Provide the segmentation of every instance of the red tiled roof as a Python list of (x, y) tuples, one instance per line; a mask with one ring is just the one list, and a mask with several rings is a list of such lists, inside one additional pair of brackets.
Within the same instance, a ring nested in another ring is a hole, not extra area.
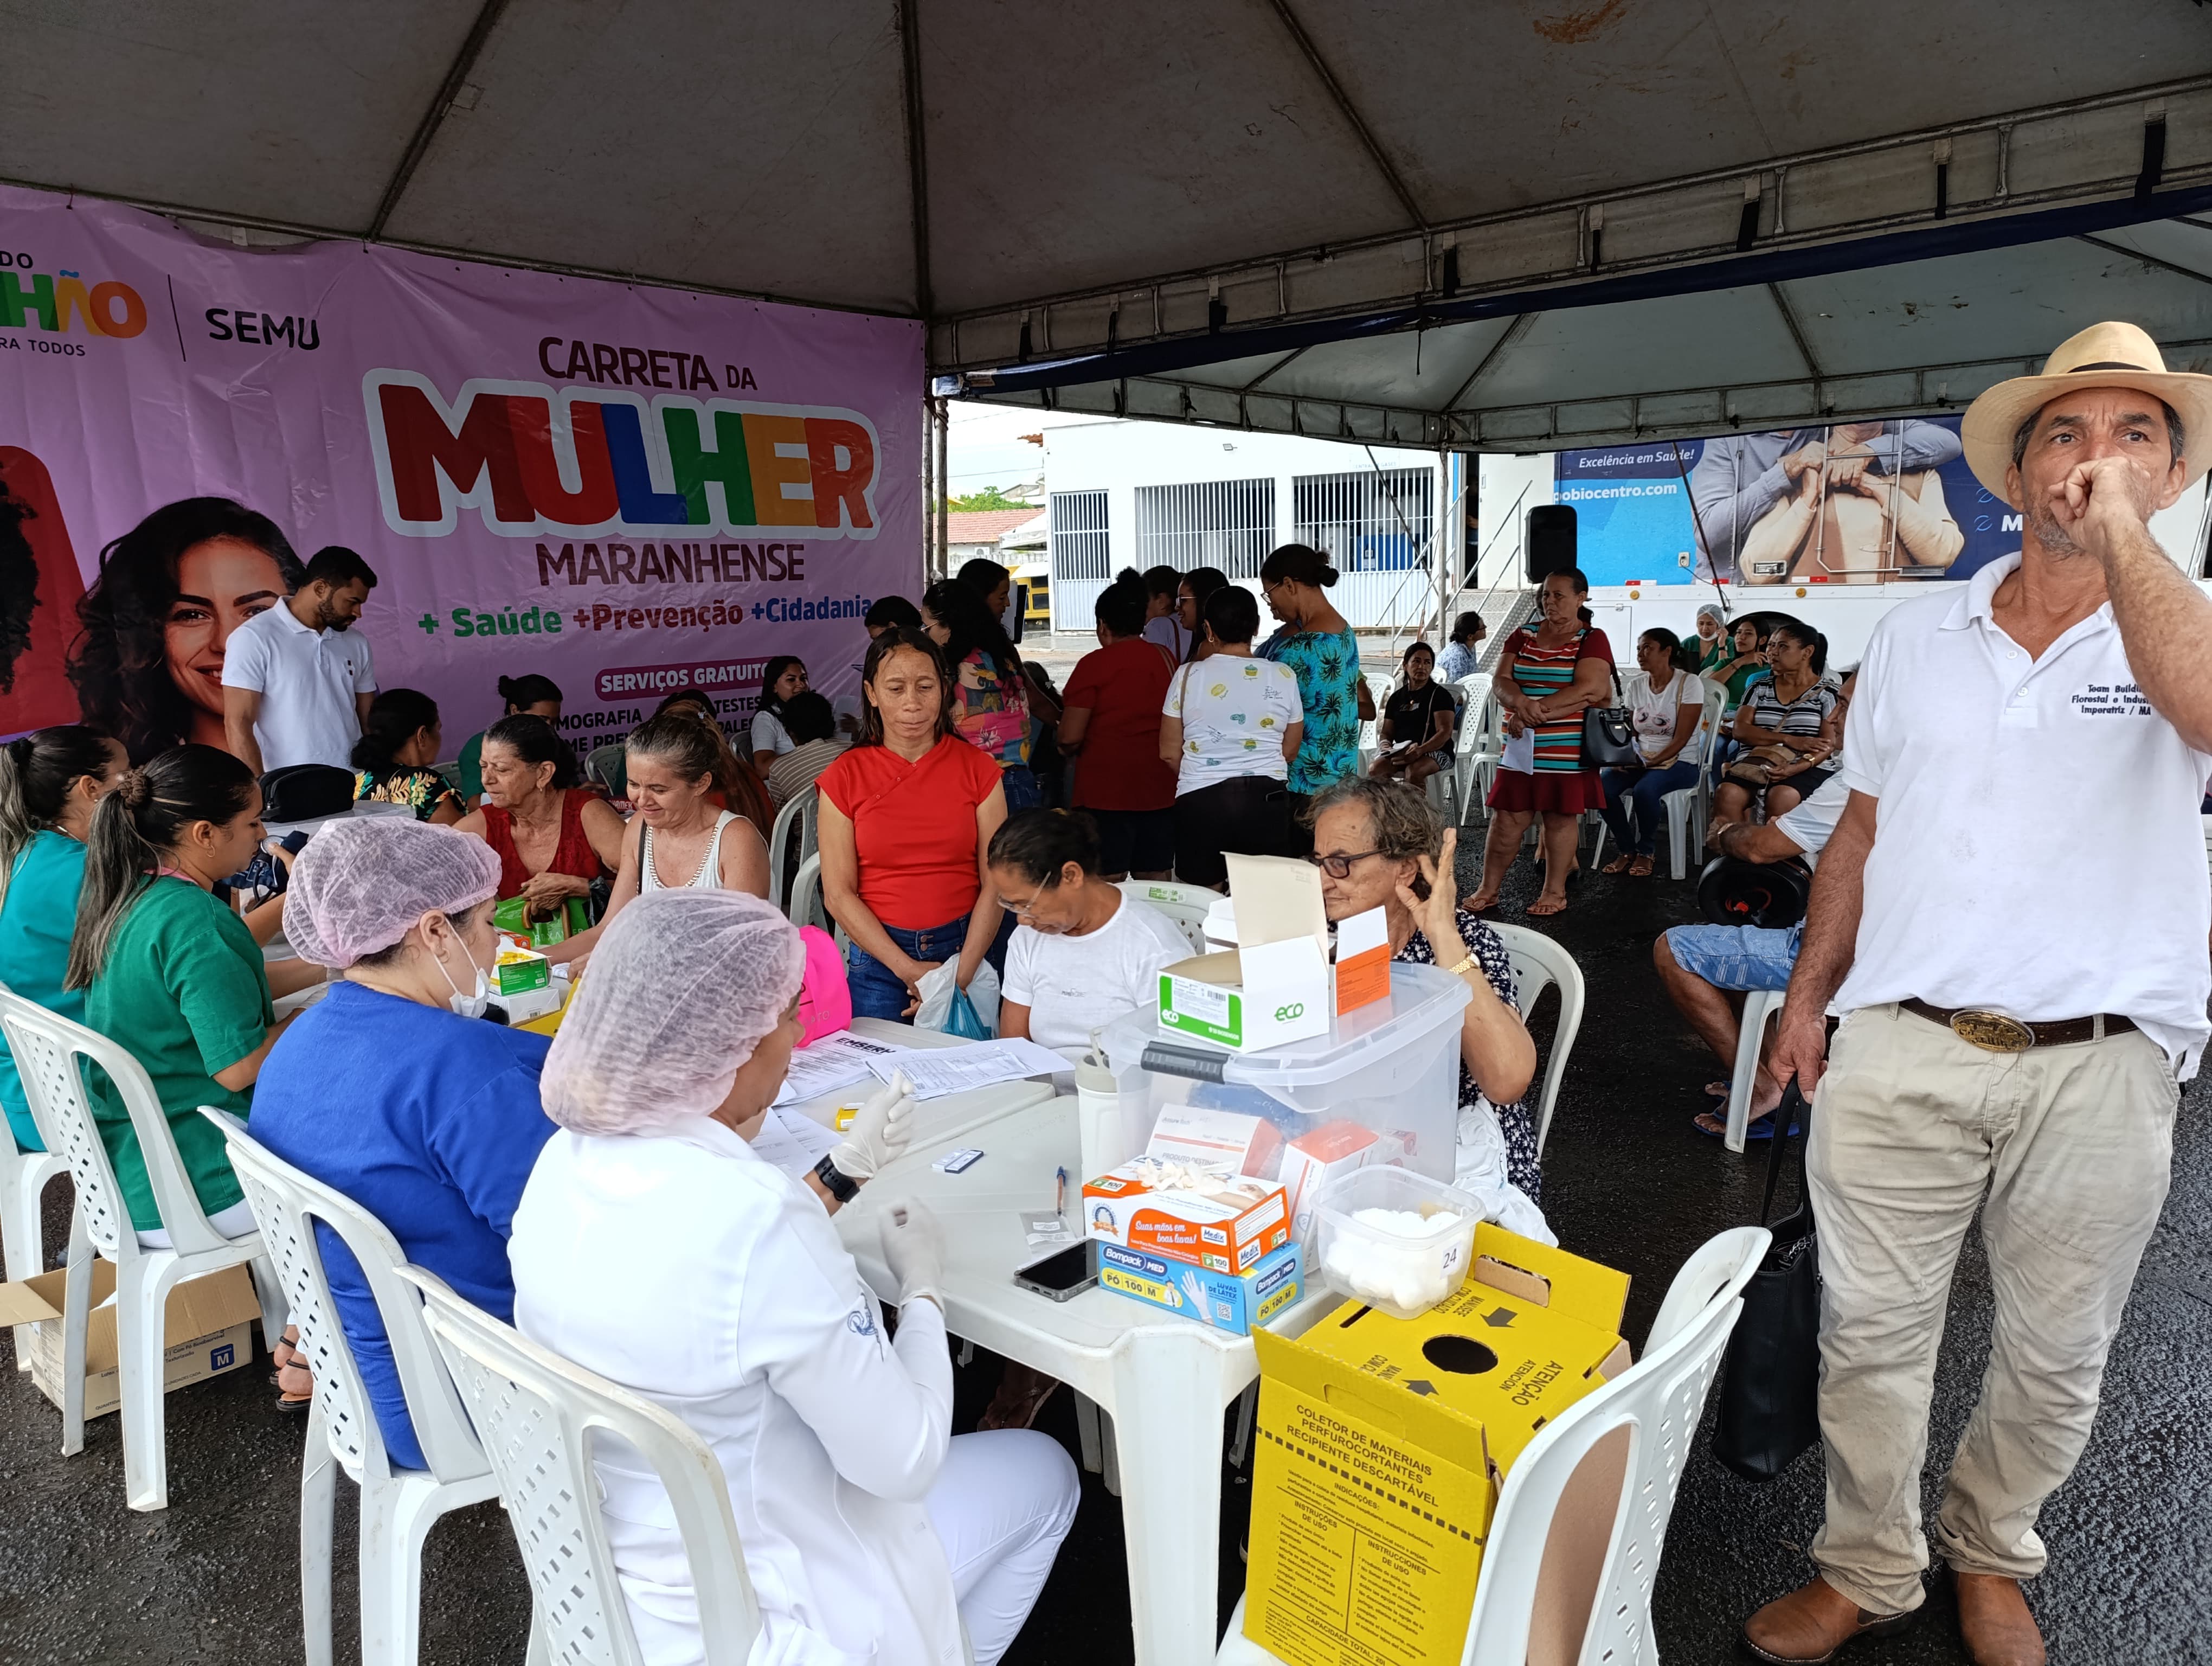
[(957, 545), (996, 543), (1002, 535), (1034, 519), (1043, 511), (1033, 507), (1017, 509), (949, 513), (949, 544)]

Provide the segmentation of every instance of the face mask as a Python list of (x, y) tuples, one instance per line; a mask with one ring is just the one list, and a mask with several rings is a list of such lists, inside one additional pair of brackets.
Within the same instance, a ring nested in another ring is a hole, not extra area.
[(435, 963), (452, 991), (448, 1004), (451, 1010), (458, 1015), (469, 1018), (482, 1018), (489, 1004), (490, 989), (485, 972), (474, 961), (471, 953), (470, 963), (475, 974), (473, 992), (464, 995), (454, 983), (442, 960), (438, 958)]

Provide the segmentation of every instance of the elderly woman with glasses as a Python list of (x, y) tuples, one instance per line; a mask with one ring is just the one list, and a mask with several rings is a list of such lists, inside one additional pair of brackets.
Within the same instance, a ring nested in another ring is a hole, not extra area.
[(1310, 806), (1315, 863), (1322, 869), (1324, 909), (1332, 923), (1382, 907), (1395, 961), (1437, 964), (1470, 985), (1461, 1037), (1459, 1152), (1455, 1169), (1463, 1180), (1486, 1170), (1502, 1134), (1506, 1178), (1533, 1201), (1541, 1200), (1534, 1119), (1524, 1098), (1534, 1073), (1536, 1052), (1517, 1007), (1511, 966), (1503, 941), (1470, 910), (1459, 906), (1454, 869), (1457, 833), (1443, 828), (1425, 793), (1407, 784), (1353, 777), (1322, 790)]
[[(1073, 1520), (1079, 1492), (1074, 1466), (1055, 1440), (1024, 1429), (951, 1437), (952, 1390), (938, 1228), (918, 1202), (882, 1211), (883, 1253), (900, 1290), (896, 1339), (829, 1217), (904, 1150), (913, 1104), (898, 1083), (870, 1101), (817, 1168), (795, 1177), (753, 1150), (796, 1044), (805, 951), (799, 933), (766, 902), (738, 891), (658, 890), (641, 896), (610, 923), (548, 1057), (541, 1084), (546, 1112), (560, 1128), (540, 1154), (515, 1215), (511, 1250), (517, 1327), (528, 1337), (660, 1404), (702, 1437), (723, 1470), (763, 1627), (752, 1659), (920, 1666), (963, 1658), (963, 1630), (978, 1666), (998, 1662), (1025, 1620)], [(599, 1505), (646, 1666), (698, 1662), (703, 1651), (693, 1577), (660, 1484), (624, 1447), (599, 1451)]]

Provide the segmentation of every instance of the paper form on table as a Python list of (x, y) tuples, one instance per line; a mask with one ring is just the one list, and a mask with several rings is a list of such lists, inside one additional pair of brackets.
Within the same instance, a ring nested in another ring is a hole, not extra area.
[[(793, 1052), (784, 1083), (774, 1103), (790, 1104), (831, 1092), (872, 1076), (872, 1067), (878, 1061), (899, 1061), (916, 1050), (843, 1030)], [(887, 1081), (890, 1073), (887, 1067), (883, 1075)]]
[(892, 1058), (872, 1061), (869, 1067), (878, 1078), (888, 1081), (895, 1071), (903, 1071), (920, 1101), (1005, 1082), (1072, 1070), (1068, 1061), (1054, 1050), (1024, 1038), (1004, 1038), (941, 1049), (913, 1049)]
[(754, 1155), (794, 1177), (804, 1177), (839, 1142), (837, 1134), (801, 1114), (786, 1111), (781, 1105), (771, 1105), (750, 1143)]

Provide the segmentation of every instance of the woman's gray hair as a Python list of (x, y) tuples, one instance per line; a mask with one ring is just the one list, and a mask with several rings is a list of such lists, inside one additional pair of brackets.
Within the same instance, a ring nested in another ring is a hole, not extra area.
[(1364, 809), (1370, 818), (1373, 849), (1389, 860), (1407, 860), (1425, 854), (1432, 858), (1440, 856), (1444, 826), (1424, 790), (1401, 781), (1386, 781), (1356, 776), (1338, 781), (1314, 797), (1304, 818), (1309, 826), (1315, 824), (1322, 814), (1338, 806), (1356, 805)]

